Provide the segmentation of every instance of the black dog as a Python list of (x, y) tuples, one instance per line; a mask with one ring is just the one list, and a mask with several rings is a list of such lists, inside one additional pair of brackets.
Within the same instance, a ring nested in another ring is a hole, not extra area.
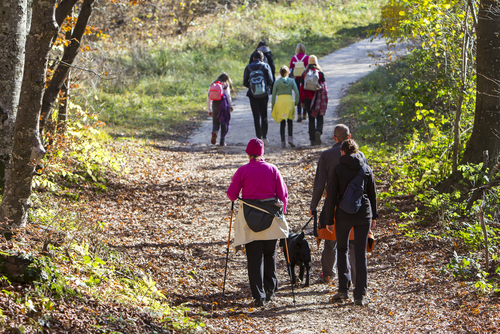
[[(292, 284), (296, 284), (297, 280), (294, 269), (295, 265), (299, 265), (300, 268), (299, 277), (302, 282), (304, 275), (304, 268), (306, 271), (306, 278), (304, 286), (305, 287), (309, 286), (310, 274), (310, 270), (312, 266), (311, 257), (311, 252), (310, 247), (308, 243), (304, 238), (304, 233), (303, 231), (300, 233), (296, 233), (292, 234), (286, 239), (287, 241), (289, 256), (291, 267), (291, 274)], [(280, 240), (280, 245), (285, 253), (286, 258), (286, 251), (284, 242), (284, 238)]]

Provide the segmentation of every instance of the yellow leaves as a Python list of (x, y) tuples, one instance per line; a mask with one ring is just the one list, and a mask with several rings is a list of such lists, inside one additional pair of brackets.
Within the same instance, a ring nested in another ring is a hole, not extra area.
[(407, 14), (403, 11), (400, 11), (399, 14), (400, 16), (404, 16)]

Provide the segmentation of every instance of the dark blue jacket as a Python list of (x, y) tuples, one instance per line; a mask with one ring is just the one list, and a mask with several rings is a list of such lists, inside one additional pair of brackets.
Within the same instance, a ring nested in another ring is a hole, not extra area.
[[(253, 62), (246, 66), (244, 73), (243, 84), (245, 87), (250, 88), (250, 83), (249, 79), (250, 73), (262, 67), (262, 71), (264, 75), (264, 78), (266, 82), (266, 86), (269, 94), (271, 93), (270, 89), (273, 83), (273, 77), (271, 69), (269, 65), (257, 59), (256, 58)], [(247, 94), (248, 97), (254, 97), (250, 89), (248, 89)]]

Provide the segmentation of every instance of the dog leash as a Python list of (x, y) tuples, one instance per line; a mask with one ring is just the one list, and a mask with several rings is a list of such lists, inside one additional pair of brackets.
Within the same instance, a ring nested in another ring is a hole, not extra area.
[(302, 227), (301, 231), (305, 231), (304, 230), (314, 217), (311, 217), (306, 224)]

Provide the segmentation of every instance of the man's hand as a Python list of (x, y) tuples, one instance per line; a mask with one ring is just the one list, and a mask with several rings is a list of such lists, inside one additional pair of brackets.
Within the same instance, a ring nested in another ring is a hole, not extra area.
[(301, 103), (301, 107), (304, 108), (305, 108), (305, 104), (303, 103)]
[(208, 116), (212, 117), (213, 116), (213, 112), (209, 111), (211, 112), (208, 112)]
[(314, 216), (311, 209), (309, 210), (309, 214), (312, 218)]
[(333, 230), (334, 226), (335, 225), (326, 225), (327, 230), (331, 233), (334, 233), (334, 228)]
[(371, 227), (371, 229), (374, 229), (376, 226), (376, 220), (372, 220)]

